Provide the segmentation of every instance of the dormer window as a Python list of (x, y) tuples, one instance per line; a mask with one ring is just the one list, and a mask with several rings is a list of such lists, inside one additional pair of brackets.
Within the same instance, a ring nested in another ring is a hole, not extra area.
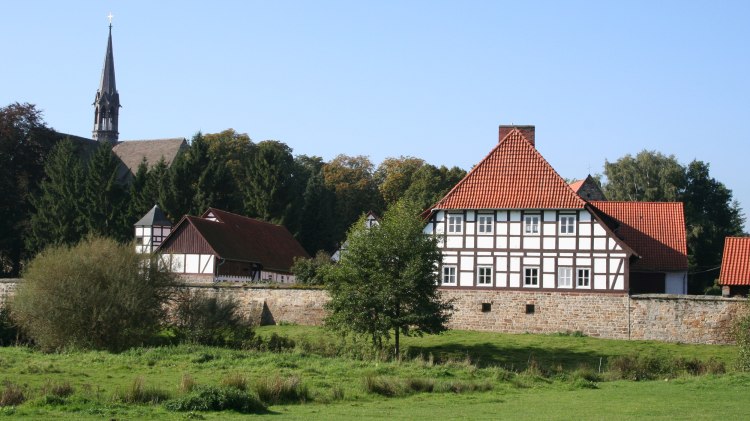
[(448, 233), (462, 233), (463, 221), (463, 215), (448, 215)]
[(524, 218), (524, 232), (527, 234), (539, 234), (539, 227), (540, 215), (526, 215)]

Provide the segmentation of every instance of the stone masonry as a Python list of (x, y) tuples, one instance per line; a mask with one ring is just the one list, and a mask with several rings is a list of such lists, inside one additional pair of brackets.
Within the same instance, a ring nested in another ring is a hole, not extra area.
[[(739, 314), (747, 308), (745, 299), (713, 296), (695, 296), (659, 294), (643, 295), (518, 291), (471, 290), (445, 289), (440, 291), (443, 298), (454, 302), (454, 312), (448, 326), (453, 329), (515, 333), (537, 333), (580, 332), (588, 336), (615, 339), (657, 340), (671, 342), (721, 344), (732, 343), (732, 324)], [(279, 286), (188, 284), (184, 288), (233, 298), (239, 301), (241, 308), (258, 324), (292, 323), (302, 325), (321, 325), (325, 316), (324, 304), (329, 300), (328, 292), (319, 288)], [(19, 280), (0, 280), (0, 306), (4, 305), (15, 289)]]

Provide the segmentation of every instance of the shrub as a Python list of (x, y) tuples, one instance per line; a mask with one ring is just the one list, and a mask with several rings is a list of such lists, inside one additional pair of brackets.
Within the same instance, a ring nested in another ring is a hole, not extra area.
[(746, 372), (750, 370), (750, 299), (745, 306), (744, 313), (737, 320), (734, 327), (734, 334), (738, 349), (737, 370)]
[(145, 403), (150, 404), (154, 404), (166, 401), (171, 397), (168, 392), (154, 387), (149, 387), (145, 385), (145, 382), (142, 376), (137, 376), (126, 391), (116, 394), (114, 399), (131, 404), (141, 404)]
[(120, 244), (110, 239), (91, 237), (73, 247), (59, 246), (48, 248), (31, 261), (11, 303), (12, 316), (37, 344), (45, 350), (57, 350), (70, 346), (87, 349), (106, 349), (116, 351), (141, 344), (156, 333), (164, 316), (164, 305), (167, 301), (174, 282), (173, 275), (160, 267), (155, 260), (148, 261), (136, 254), (132, 246)]
[(306, 386), (302, 384), (300, 378), (296, 376), (286, 377), (282, 377), (278, 376), (262, 378), (256, 382), (255, 387), (259, 397), (262, 401), (270, 405), (289, 403), (299, 403), (309, 400), (309, 392)]
[(168, 410), (175, 411), (213, 411), (234, 410), (243, 413), (256, 413), (265, 411), (266, 407), (257, 397), (232, 387), (198, 386), (189, 394), (179, 398), (174, 399), (166, 403), (165, 406)]
[(295, 277), (297, 283), (311, 285), (322, 285), (324, 281), (322, 274), (321, 268), (331, 264), (331, 256), (323, 250), (317, 252), (314, 258), (295, 257), (291, 270)]
[(22, 344), (31, 342), (29, 340), (18, 327), (16, 323), (12, 320), (10, 312), (7, 308), (0, 308), (0, 346), (8, 346), (16, 344)]
[(278, 353), (295, 349), (296, 345), (295, 341), (288, 337), (279, 335), (274, 332), (269, 338), (265, 340), (261, 337), (257, 336), (245, 342), (243, 346), (246, 349), (254, 349), (260, 351), (274, 352)]
[(0, 407), (11, 406), (16, 406), (22, 404), (26, 399), (23, 389), (18, 385), (11, 382), (5, 382), (2, 392), (0, 392)]
[(379, 376), (368, 376), (364, 378), (364, 383), (366, 391), (388, 397), (394, 397), (402, 394), (403, 388), (399, 380), (394, 378)]
[(173, 316), (173, 325), (176, 335), (180, 340), (192, 343), (214, 346), (239, 347), (254, 336), (251, 324), (245, 317), (240, 314), (239, 307), (236, 301), (231, 298), (221, 298), (214, 296), (210, 296), (203, 292), (191, 292), (183, 289), (176, 297), (176, 305)]
[(416, 392), (431, 392), (434, 390), (435, 384), (433, 379), (425, 378), (406, 378), (406, 387), (410, 390)]

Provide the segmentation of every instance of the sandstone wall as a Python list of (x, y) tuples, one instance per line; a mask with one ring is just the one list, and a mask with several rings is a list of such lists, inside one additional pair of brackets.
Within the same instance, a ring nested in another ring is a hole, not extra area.
[[(442, 289), (442, 297), (453, 300), (455, 310), (448, 327), (456, 329), (517, 333), (533, 333), (580, 332), (588, 336), (617, 339), (643, 339), (690, 343), (732, 343), (731, 331), (733, 320), (746, 309), (745, 299), (708, 296), (664, 295), (590, 294), (554, 292), (473, 290)], [(303, 325), (321, 325), (325, 316), (324, 304), (330, 299), (323, 289), (279, 286), (188, 284), (184, 288), (222, 296), (230, 296), (239, 301), (241, 308), (259, 324), (293, 323)], [(0, 306), (12, 295), (19, 280), (0, 280)]]

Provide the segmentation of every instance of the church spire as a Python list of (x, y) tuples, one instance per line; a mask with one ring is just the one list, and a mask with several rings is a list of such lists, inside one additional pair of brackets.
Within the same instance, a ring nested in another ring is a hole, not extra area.
[(110, 14), (109, 34), (104, 64), (99, 88), (97, 91), (94, 104), (95, 108), (95, 117), (93, 133), (93, 139), (102, 142), (108, 142), (114, 145), (118, 140), (118, 120), (120, 104), (119, 97), (116, 87), (114, 63), (112, 43), (112, 23), (111, 25), (112, 14)]

